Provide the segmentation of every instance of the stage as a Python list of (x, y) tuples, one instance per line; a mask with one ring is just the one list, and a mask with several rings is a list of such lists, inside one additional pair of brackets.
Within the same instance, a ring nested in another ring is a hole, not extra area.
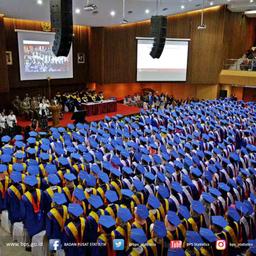
[[(90, 122), (103, 120), (105, 117), (106, 116), (112, 117), (113, 116), (119, 114), (126, 116), (137, 114), (140, 112), (140, 108), (138, 107), (132, 106), (128, 106), (123, 104), (117, 103), (117, 111), (115, 112), (105, 113), (103, 114), (86, 117), (86, 122), (90, 123)], [(60, 120), (60, 122), (59, 126), (65, 127), (68, 124), (74, 122), (71, 119), (73, 113), (64, 113), (64, 116), (62, 120)], [(29, 126), (31, 125), (31, 121), (23, 120), (22, 119), (18, 117), (18, 126), (24, 127)], [(52, 121), (49, 121), (49, 126), (53, 125), (52, 124)]]

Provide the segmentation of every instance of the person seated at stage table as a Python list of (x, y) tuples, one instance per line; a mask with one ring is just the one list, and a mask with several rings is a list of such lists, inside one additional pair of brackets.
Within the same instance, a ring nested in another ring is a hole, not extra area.
[(14, 100), (12, 102), (12, 106), (16, 114), (19, 114), (21, 111), (21, 103), (22, 103), (19, 96), (17, 95), (16, 95)]
[(30, 99), (31, 98), (28, 97), (24, 98), (24, 99), (21, 104), (21, 113), (26, 117), (24, 118), (29, 119), (30, 113), (31, 108)]

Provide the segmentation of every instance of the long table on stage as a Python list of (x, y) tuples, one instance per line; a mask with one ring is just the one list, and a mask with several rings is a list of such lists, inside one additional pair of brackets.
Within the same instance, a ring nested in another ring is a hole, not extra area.
[(82, 104), (83, 107), (86, 112), (86, 116), (90, 116), (103, 114), (105, 113), (116, 112), (117, 110), (117, 101), (113, 100), (104, 100), (100, 102), (91, 102)]

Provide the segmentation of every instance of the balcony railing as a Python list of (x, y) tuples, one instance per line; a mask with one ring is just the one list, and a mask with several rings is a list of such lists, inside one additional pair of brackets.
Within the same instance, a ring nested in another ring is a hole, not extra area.
[(228, 70), (232, 70), (249, 71), (256, 71), (256, 59), (244, 59), (240, 58), (242, 59), (228, 59), (224, 62), (223, 69)]

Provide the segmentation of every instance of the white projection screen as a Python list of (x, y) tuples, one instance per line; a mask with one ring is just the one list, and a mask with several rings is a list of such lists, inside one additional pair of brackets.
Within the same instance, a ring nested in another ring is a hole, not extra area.
[(55, 33), (48, 32), (30, 31), (17, 30), (18, 36), (19, 61), (20, 69), (20, 77), (21, 81), (28, 80), (41, 80), (49, 78), (54, 79), (60, 79), (73, 78), (73, 61), (72, 46), (68, 57), (57, 57), (53, 54), (52, 49)]
[(158, 82), (166, 82), (170, 81), (175, 82), (186, 82), (187, 78), (188, 52), (190, 39), (171, 39), (167, 38), (165, 46), (162, 54), (159, 59), (153, 59), (150, 55), (154, 39), (152, 38), (137, 38), (137, 81), (140, 82), (146, 81), (151, 82), (155, 81)]

